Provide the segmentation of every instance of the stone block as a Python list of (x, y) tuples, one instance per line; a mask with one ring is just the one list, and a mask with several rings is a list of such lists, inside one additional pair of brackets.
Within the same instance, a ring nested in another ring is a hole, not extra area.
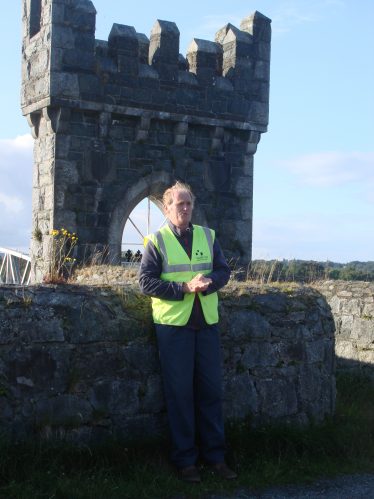
[(360, 343), (369, 344), (374, 342), (374, 319), (368, 319), (364, 318), (364, 319), (358, 317), (354, 317), (353, 319), (350, 337), (354, 340), (359, 340)]
[(67, 427), (81, 426), (90, 421), (92, 417), (92, 409), (89, 403), (74, 395), (61, 395), (63, 394), (47, 399), (42, 399), (36, 402), (35, 406), (34, 419), (35, 425), (40, 428), (45, 427), (54, 427), (58, 426)]
[[(178, 74), (179, 74), (178, 70), (176, 66), (171, 64), (160, 62), (156, 63), (158, 64), (155, 63), (154, 69), (156, 69), (159, 76), (160, 81), (176, 84), (178, 81)], [(170, 97), (170, 92), (168, 92), (168, 97)]]
[(150, 38), (149, 55), (148, 63), (151, 65), (158, 65), (158, 63), (165, 63), (178, 67), (179, 55), (179, 31), (175, 23), (167, 21), (157, 20), (152, 29)]
[(96, 10), (93, 4), (90, 0), (79, 0), (70, 7), (66, 6), (65, 22), (67, 22), (70, 26), (76, 30), (81, 31), (89, 32), (94, 34), (95, 30), (96, 18)]
[(285, 295), (278, 293), (280, 294), (274, 294), (258, 295), (254, 297), (254, 304), (261, 307), (264, 311), (269, 312), (280, 312), (286, 310), (287, 306), (287, 299)]
[(250, 198), (252, 194), (253, 187), (251, 179), (251, 177), (239, 177), (238, 179), (237, 177), (234, 187), (234, 192), (238, 197), (239, 198)]
[(115, 414), (121, 413), (127, 415), (133, 415), (139, 412), (140, 407), (139, 392), (142, 387), (140, 381), (125, 380), (113, 381), (109, 387), (110, 392), (109, 405), (109, 410)]
[(340, 326), (337, 331), (338, 334), (340, 338), (347, 338), (351, 337), (351, 335), (353, 328), (353, 316), (343, 315), (340, 318)]
[(322, 387), (319, 381), (317, 381), (320, 375), (317, 369), (312, 367), (313, 366), (305, 365), (300, 368), (298, 380), (298, 389), (302, 399), (308, 402), (313, 402), (320, 400), (322, 393)]
[(261, 41), (257, 43), (256, 42), (254, 49), (254, 55), (260, 59), (269, 62), (270, 60), (271, 52), (271, 48), (270, 44), (266, 41)]
[(234, 88), (233, 85), (230, 80), (221, 76), (218, 76), (214, 79), (213, 84), (214, 86), (221, 91), (228, 92), (233, 92)]
[(250, 345), (245, 347), (243, 353), (240, 358), (239, 365), (244, 369), (249, 372), (256, 368), (258, 368), (278, 365), (279, 361), (279, 352), (275, 345), (269, 344), (265, 345), (261, 342), (256, 342), (252, 341)]
[(222, 47), (217, 43), (205, 40), (194, 38), (187, 50), (187, 58), (190, 71), (195, 74), (199, 80), (212, 83), (214, 77), (222, 75)]
[(67, 6), (62, 3), (58, 3), (54, 2), (54, 7), (51, 13), (52, 13), (52, 20), (54, 24), (64, 24), (66, 19), (65, 9), (66, 7)]
[(329, 300), (329, 304), (334, 315), (339, 313), (341, 310), (341, 300), (336, 296), (332, 296)]
[(308, 362), (313, 363), (323, 362), (325, 359), (325, 339), (315, 341), (306, 343), (306, 353)]
[[(140, 78), (144, 78), (152, 80), (157, 80), (159, 79), (159, 75), (157, 71), (152, 67), (147, 64), (140, 64), (139, 67), (139, 76)], [(154, 87), (155, 83), (156, 82), (152, 81), (150, 86)]]
[(198, 86), (198, 83), (196, 75), (192, 73), (183, 71), (179, 71), (178, 74), (178, 82), (183, 85), (195, 87)]
[(138, 41), (138, 57), (139, 61), (143, 64), (148, 64), (148, 57), (150, 41), (146, 35), (141, 33), (136, 33), (136, 34)]
[(53, 30), (53, 47), (63, 49), (71, 49), (71, 50), (75, 48), (75, 38), (74, 34), (73, 29), (65, 26), (55, 26)]
[(114, 24), (110, 33), (108, 41), (108, 45), (112, 55), (119, 54), (127, 56), (129, 59), (131, 58), (138, 59), (139, 43), (138, 38), (135, 30), (132, 26), (128, 26), (116, 24)]
[(97, 42), (94, 37), (89, 33), (81, 32), (75, 34), (75, 48), (83, 52), (87, 52), (87, 55), (93, 55), (95, 51), (96, 43)]
[(14, 413), (12, 408), (6, 397), (2, 396), (0, 398), (0, 411), (2, 415), (3, 421), (9, 421), (9, 422), (13, 419), (13, 415)]
[(124, 74), (131, 77), (136, 78), (138, 74), (138, 63), (137, 59), (134, 58), (132, 54), (131, 55), (123, 54), (122, 53), (117, 55), (117, 62), (118, 72), (121, 73), (122, 79)]
[(240, 30), (236, 27), (230, 23), (226, 24), (226, 25), (216, 32), (215, 37), (215, 42), (216, 42), (222, 45), (225, 38), (229, 30), (231, 30), (235, 32), (239, 32)]
[[(224, 380), (223, 401), (223, 405), (224, 415), (226, 419), (235, 421), (243, 419), (258, 412), (258, 396), (255, 386), (248, 373), (242, 373), (244, 374), (236, 375)], [(236, 399), (241, 402), (236, 403)]]
[(364, 367), (368, 367), (367, 371), (370, 377), (370, 373), (372, 376), (373, 362), (374, 353), (374, 349), (373, 345), (370, 349), (364, 350), (359, 350), (358, 353), (358, 359), (364, 370)]
[(94, 54), (83, 49), (75, 49), (69, 50), (64, 50), (61, 63), (61, 69), (64, 71), (89, 71), (93, 72), (96, 66)]
[(46, 77), (46, 72), (48, 71), (50, 62), (50, 50), (47, 48), (43, 48), (36, 56), (31, 58), (29, 64), (23, 64), (23, 77), (30, 80), (42, 77)]
[(230, 165), (225, 163), (222, 161), (212, 161), (204, 164), (204, 182), (205, 186), (209, 191), (222, 193), (230, 191)]
[[(250, 106), (249, 102), (243, 98), (239, 95), (235, 95), (228, 103), (228, 113), (239, 116), (243, 114), (249, 114)], [(248, 117), (251, 118), (251, 115)]]
[(266, 318), (254, 311), (247, 310), (245, 311), (237, 311), (233, 317), (232, 316), (226, 325), (226, 330), (228, 335), (238, 341), (245, 338), (270, 338), (270, 326)]
[(251, 198), (247, 199), (246, 198), (242, 198), (241, 200), (240, 198), (240, 203), (241, 217), (243, 221), (252, 221), (253, 205), (252, 199)]
[(279, 419), (288, 415), (296, 414), (298, 409), (297, 402), (296, 387), (293, 380), (276, 379), (266, 380), (262, 380), (256, 381), (256, 388), (259, 398), (260, 411), (266, 413), (268, 420), (274, 420)]
[(77, 166), (75, 161), (69, 161), (61, 159), (56, 159), (55, 164), (55, 177), (58, 183), (58, 184), (62, 184), (64, 190), (66, 185), (67, 184), (71, 184), (76, 185), (79, 181), (79, 175), (77, 170)]
[(50, 92), (52, 96), (56, 97), (79, 98), (79, 84), (78, 75), (64, 72), (56, 72), (51, 74), (50, 81)]
[(263, 124), (267, 124), (268, 120), (269, 109), (267, 103), (257, 102), (252, 102), (249, 109), (248, 110), (248, 119), (253, 122), (256, 123)]
[(158, 413), (165, 410), (165, 406), (163, 394), (163, 389), (161, 377), (160, 375), (153, 375), (148, 377), (148, 378), (142, 387), (141, 386), (138, 393), (140, 400), (140, 411), (148, 413)]
[(269, 81), (270, 79), (270, 66), (268, 62), (262, 61), (258, 61), (255, 63), (254, 72), (254, 78), (260, 80)]
[(224, 74), (226, 74), (231, 67), (234, 68), (238, 66), (245, 66), (251, 63), (253, 56), (253, 51), (252, 47), (253, 43), (253, 39), (249, 34), (232, 27), (226, 32), (226, 35), (222, 41), (223, 53), (223, 66)]
[(240, 27), (240, 29), (252, 35), (255, 43), (262, 41), (270, 43), (271, 39), (271, 20), (256, 10), (254, 13), (247, 17), (242, 20)]
[(352, 297), (348, 301), (347, 299), (343, 300), (342, 299), (342, 303), (343, 313), (349, 315), (360, 317), (362, 313), (362, 303), (361, 299)]

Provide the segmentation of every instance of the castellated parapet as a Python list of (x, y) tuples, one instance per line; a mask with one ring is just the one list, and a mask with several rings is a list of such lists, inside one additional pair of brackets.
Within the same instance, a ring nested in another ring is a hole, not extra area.
[(162, 191), (177, 179), (187, 181), (195, 192), (197, 199), (193, 221), (215, 228), (226, 255), (244, 265), (251, 259), (252, 222), (253, 159), (261, 133), (266, 132), (268, 121), (271, 21), (257, 11), (242, 21), (240, 28), (228, 24), (217, 32), (215, 42), (193, 38), (185, 57), (179, 53), (179, 30), (175, 23), (161, 20), (155, 22), (149, 38), (131, 26), (114, 24), (106, 41), (95, 39), (96, 9), (90, 0), (23, 0), (23, 18), (22, 111), (29, 121), (35, 141), (33, 188), (33, 237), (31, 247), (34, 281), (39, 281), (45, 273), (51, 243), (50, 230), (63, 226), (79, 234), (78, 259), (108, 246), (113, 262), (119, 257), (123, 228), (131, 212), (142, 199), (149, 196), (160, 206)]

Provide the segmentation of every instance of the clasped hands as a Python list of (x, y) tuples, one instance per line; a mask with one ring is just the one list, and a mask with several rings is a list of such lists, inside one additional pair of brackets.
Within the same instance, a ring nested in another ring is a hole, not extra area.
[(186, 293), (193, 293), (206, 291), (210, 283), (211, 285), (212, 281), (213, 280), (207, 277), (206, 277), (202, 274), (197, 274), (191, 281), (183, 283), (183, 292)]

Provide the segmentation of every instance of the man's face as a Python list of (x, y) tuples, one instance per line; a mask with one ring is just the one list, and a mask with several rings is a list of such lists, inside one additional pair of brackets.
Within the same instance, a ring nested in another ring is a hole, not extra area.
[(193, 207), (192, 200), (190, 195), (187, 191), (179, 190), (172, 191), (173, 197), (172, 203), (166, 206), (165, 207), (165, 213), (168, 219), (176, 226), (181, 229), (187, 228), (191, 220)]

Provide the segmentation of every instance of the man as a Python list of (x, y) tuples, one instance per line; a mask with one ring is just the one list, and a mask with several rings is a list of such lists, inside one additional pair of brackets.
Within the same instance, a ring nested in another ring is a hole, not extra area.
[[(145, 248), (139, 274), (139, 283), (142, 292), (152, 297), (152, 312), (156, 330), (172, 444), (172, 462), (178, 467), (180, 479), (190, 482), (200, 482), (200, 476), (196, 464), (199, 453), (215, 474), (227, 479), (236, 479), (236, 475), (224, 462), (225, 444), (222, 405), (221, 361), (219, 333), (217, 329), (218, 317), (218, 303), (217, 290), (226, 284), (231, 273), (212, 229), (190, 224), (195, 198), (189, 186), (177, 181), (172, 187), (166, 190), (163, 196), (164, 211), (169, 223), (154, 234), (145, 237)], [(199, 437), (199, 451), (195, 441)]]

